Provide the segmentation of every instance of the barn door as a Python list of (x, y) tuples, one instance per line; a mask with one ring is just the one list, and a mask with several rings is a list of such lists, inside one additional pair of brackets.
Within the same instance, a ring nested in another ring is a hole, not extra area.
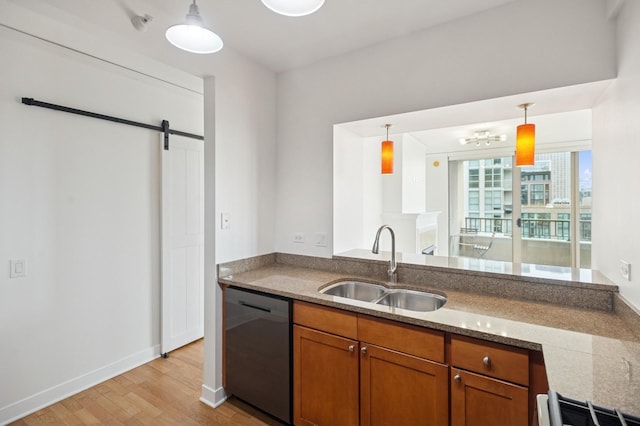
[(204, 336), (204, 279), (203, 275), (204, 265), (204, 145), (202, 141), (173, 135), (171, 139), (170, 150), (162, 150), (162, 274), (161, 307), (161, 353), (164, 354)]

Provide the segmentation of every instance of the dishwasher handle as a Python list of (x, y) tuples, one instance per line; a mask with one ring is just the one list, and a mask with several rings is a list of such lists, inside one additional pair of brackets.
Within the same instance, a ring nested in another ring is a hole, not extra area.
[(271, 313), (271, 308), (259, 306), (257, 305), (251, 304), (241, 300), (239, 300), (239, 304), (246, 307), (258, 310), (269, 313)]

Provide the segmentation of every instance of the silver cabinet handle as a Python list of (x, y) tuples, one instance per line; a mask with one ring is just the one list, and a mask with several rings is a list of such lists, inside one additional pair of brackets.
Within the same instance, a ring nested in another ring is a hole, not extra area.
[(485, 366), (489, 367), (491, 364), (491, 358), (490, 360), (489, 356), (486, 356), (482, 359), (482, 363), (483, 362)]
[(361, 348), (361, 352), (362, 354), (366, 354), (367, 352), (367, 348), (366, 346)]
[(354, 352), (355, 348), (355, 345), (350, 345), (348, 348), (349, 352)]
[(461, 376), (458, 374), (457, 373), (454, 377), (454, 381), (458, 383), (462, 382), (461, 381)]

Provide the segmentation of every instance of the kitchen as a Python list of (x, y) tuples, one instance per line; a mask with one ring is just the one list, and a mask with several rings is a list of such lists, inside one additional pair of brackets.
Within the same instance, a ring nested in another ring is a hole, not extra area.
[[(638, 265), (638, 252), (634, 245), (636, 228), (631, 225), (637, 209), (637, 199), (622, 191), (638, 180), (633, 158), (637, 153), (635, 116), (638, 110), (637, 47), (638, 7), (632, 2), (625, 2), (617, 19), (607, 17), (607, 5), (615, 10), (615, 2), (545, 2), (544, 7), (523, 0), (382, 45), (299, 69), (276, 74), (224, 48), (213, 62), (210, 73), (215, 75), (215, 139), (217, 155), (215, 176), (209, 175), (205, 184), (216, 185), (216, 194), (207, 191), (209, 229), (218, 228), (219, 213), (231, 212), (231, 229), (208, 235), (208, 255), (219, 263), (275, 252), (331, 257), (332, 235), (332, 126), (337, 123), (582, 83), (615, 78), (614, 84), (594, 108), (594, 172), (607, 177), (594, 187), (594, 225), (599, 252), (595, 258), (598, 269), (620, 286), (620, 292), (637, 307), (640, 302), (635, 284), (622, 281), (617, 270), (620, 258)], [(49, 347), (58, 327), (41, 334), (29, 318), (30, 304), (37, 300), (47, 306), (56, 292), (41, 280), (31, 290), (8, 291), (4, 280), (2, 302), (14, 304), (16, 309), (4, 310), (3, 324), (14, 324), (15, 330), (3, 329), (3, 343), (18, 347), (23, 335), (30, 335), (39, 347)], [(208, 343), (204, 381), (207, 399), (214, 403), (221, 394), (220, 359), (214, 343), (221, 338), (214, 324), (216, 307), (212, 293), (216, 288), (215, 265), (210, 264), (206, 276), (205, 339)], [(55, 20), (11, 2), (4, 1), (2, 23), (28, 31), (42, 31), (44, 39), (55, 39), (70, 34), (69, 20)], [(87, 372), (157, 344), (158, 326), (153, 309), (148, 315), (140, 315), (131, 307), (122, 313), (126, 320), (143, 323), (143, 344), (128, 343), (117, 356), (85, 358)], [(96, 56), (115, 55), (116, 63), (130, 63), (135, 59), (82, 32), (83, 36), (57, 41), (64, 44), (83, 43), (78, 50), (94, 52)], [(102, 340), (122, 341), (105, 330), (90, 333), (68, 318), (59, 327), (92, 343)], [(328, 235), (327, 247), (294, 243), (292, 237), (297, 231), (309, 236), (322, 231)], [(6, 354), (8, 368), (37, 366), (33, 350), (17, 355)], [(30, 383), (24, 394), (1, 401), (3, 407), (44, 389)], [(504, 62), (504, 69), (479, 68), (468, 78), (468, 64)], [(79, 373), (61, 371), (48, 386), (68, 380)], [(138, 59), (135, 68), (145, 68), (153, 76), (161, 68)], [(112, 101), (103, 94), (90, 105), (95, 110)], [(204, 62), (174, 53), (172, 63)], [(34, 225), (22, 210), (18, 224), (28, 229)], [(36, 373), (38, 377), (50, 376), (55, 360), (50, 364)], [(3, 258), (17, 257), (14, 246), (4, 246)], [(157, 284), (149, 284), (147, 292), (157, 298)], [(34, 186), (23, 181), (22, 192), (29, 193)], [(62, 270), (73, 266), (73, 258), (59, 265)], [(73, 356), (75, 352), (50, 354), (54, 357)], [(148, 264), (148, 269), (157, 269), (157, 260)], [(103, 255), (89, 260), (102, 264)], [(31, 260), (28, 265), (30, 271), (38, 265)], [(107, 310), (98, 303), (93, 311)], [(3, 369), (3, 379), (13, 377)], [(122, 290), (121, 297), (125, 298), (130, 290)], [(401, 64), (412, 64), (409, 72)], [(117, 159), (108, 163), (117, 168)], [(30, 164), (24, 158), (18, 165)], [(51, 224), (43, 230), (56, 229)]]

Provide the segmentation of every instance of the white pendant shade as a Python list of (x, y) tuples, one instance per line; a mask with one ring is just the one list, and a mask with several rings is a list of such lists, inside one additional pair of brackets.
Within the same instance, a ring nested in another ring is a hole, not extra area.
[(214, 53), (222, 49), (223, 43), (220, 37), (210, 30), (194, 25), (180, 24), (170, 27), (166, 32), (166, 37), (170, 43), (179, 48), (188, 52), (201, 54)]
[(195, 0), (190, 6), (189, 12), (186, 16), (185, 23), (174, 25), (168, 28), (165, 34), (168, 41), (175, 46), (183, 50), (193, 53), (203, 54), (214, 53), (222, 49), (223, 45), (223, 41), (217, 34), (203, 26), (202, 18), (200, 16)]
[(262, 0), (262, 2), (266, 7), (275, 12), (287, 16), (292, 16), (294, 17), (307, 15), (316, 11), (321, 8), (325, 0)]

